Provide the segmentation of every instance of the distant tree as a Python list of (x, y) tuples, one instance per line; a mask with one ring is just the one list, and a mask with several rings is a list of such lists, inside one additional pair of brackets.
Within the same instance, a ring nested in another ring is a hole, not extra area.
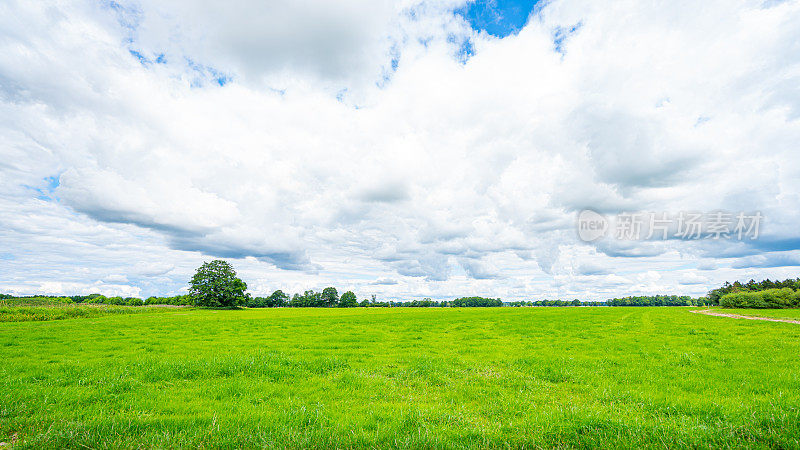
[(455, 299), (449, 303), (449, 306), (454, 307), (497, 307), (502, 306), (502, 301), (499, 299), (495, 299), (479, 297), (464, 297)]
[(289, 295), (280, 290), (277, 290), (271, 294), (269, 298), (270, 302), (269, 306), (274, 307), (283, 307), (288, 305), (289, 299)]
[(322, 293), (311, 290), (306, 290), (302, 297), (304, 300), (304, 306), (309, 307), (321, 307), (326, 306), (322, 297)]
[(321, 306), (331, 307), (337, 305), (339, 301), (339, 297), (336, 288), (332, 287), (326, 287), (322, 292), (321, 296), (323, 304)]
[(367, 299), (361, 300), (360, 307), (367, 307), (371, 306), (371, 304), (369, 300)]
[(346, 291), (348, 292), (343, 293), (339, 302), (339, 307), (354, 307), (358, 306), (357, 296), (351, 291)]
[(304, 303), (305, 298), (298, 293), (296, 293), (291, 297), (293, 298), (289, 301), (288, 306), (293, 307), (301, 307), (305, 306)]
[(247, 286), (245, 282), (238, 278), (231, 264), (221, 260), (216, 260), (209, 262), (205, 262), (196, 272), (191, 280), (190, 295), (195, 305), (206, 307), (234, 307), (245, 302), (249, 295), (245, 293)]

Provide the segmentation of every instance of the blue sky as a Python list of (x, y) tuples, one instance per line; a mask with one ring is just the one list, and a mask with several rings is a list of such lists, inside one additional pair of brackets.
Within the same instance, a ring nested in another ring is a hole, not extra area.
[(457, 13), (466, 19), (474, 30), (485, 32), (493, 36), (501, 38), (517, 33), (524, 27), (537, 4), (541, 0), (476, 0), (457, 10)]
[[(727, 280), (795, 277), (800, 266), (800, 166), (795, 143), (800, 142), (799, 56), (791, 44), (800, 41), (800, 1), (635, 2), (623, 4), (562, 0), (546, 2), (481, 2), (361, 0), (211, 3), (128, 0), (108, 3), (81, 1), (45, 7), (35, 2), (10, 3), (0, 21), (0, 76), (0, 278), (0, 291), (16, 293), (147, 295), (182, 293), (195, 267), (212, 258), (230, 259), (256, 295), (338, 286), (364, 297), (402, 299), (480, 295), (510, 299), (600, 299), (624, 295), (661, 293), (699, 295)], [(760, 212), (765, 219), (757, 240), (579, 238), (575, 220), (584, 207), (607, 215), (698, 212)]]

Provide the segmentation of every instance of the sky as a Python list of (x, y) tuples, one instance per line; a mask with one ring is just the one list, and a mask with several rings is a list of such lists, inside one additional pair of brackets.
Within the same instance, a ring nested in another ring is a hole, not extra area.
[[(702, 295), (725, 281), (798, 277), (800, 260), (800, 1), (652, 1), (368, 0), (182, 1), (178, 0), (26, 1), (0, 1), (0, 292), (16, 294), (102, 294), (139, 297), (185, 294), (191, 274), (203, 262), (218, 258), (230, 260), (254, 296), (335, 286), (364, 297), (404, 300), (479, 295), (509, 300), (572, 299), (598, 300), (627, 295), (658, 294)], [(680, 234), (684, 212), (759, 219), (757, 232), (743, 237)], [(584, 209), (608, 226), (602, 237), (586, 239), (578, 231)], [(654, 214), (671, 221), (663, 236), (646, 232)], [(624, 225), (644, 218), (643, 236), (626, 235)]]

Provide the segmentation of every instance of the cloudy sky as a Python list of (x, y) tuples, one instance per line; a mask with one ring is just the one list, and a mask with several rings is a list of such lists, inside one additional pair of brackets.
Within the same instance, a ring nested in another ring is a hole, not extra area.
[[(509, 299), (573, 298), (594, 299), (649, 293), (703, 294), (725, 280), (797, 277), (800, 263), (800, 1), (662, 1), (361, 0), (185, 1), (172, 0), (0, 1), (0, 291), (19, 294), (43, 293), (142, 296), (183, 293), (194, 269), (204, 261), (222, 257), (232, 262), (255, 295), (329, 286), (386, 299), (482, 295)], [(622, 213), (757, 212), (764, 216), (757, 239), (617, 239), (612, 233), (591, 243), (579, 239), (575, 219), (586, 208), (613, 219)]]

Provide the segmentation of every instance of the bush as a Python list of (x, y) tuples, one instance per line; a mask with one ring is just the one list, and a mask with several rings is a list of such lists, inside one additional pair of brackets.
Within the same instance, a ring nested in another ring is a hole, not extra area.
[(194, 304), (194, 303), (190, 295), (179, 295), (181, 296), (165, 297), (155, 297), (153, 296), (146, 299), (145, 305), (162, 305), (185, 306), (190, 306)]
[(796, 292), (789, 288), (781, 289), (769, 289), (755, 292), (743, 291), (734, 292), (721, 296), (719, 301), (720, 306), (731, 308), (754, 308), (758, 309), (767, 308), (793, 308), (800, 307), (800, 292)]

